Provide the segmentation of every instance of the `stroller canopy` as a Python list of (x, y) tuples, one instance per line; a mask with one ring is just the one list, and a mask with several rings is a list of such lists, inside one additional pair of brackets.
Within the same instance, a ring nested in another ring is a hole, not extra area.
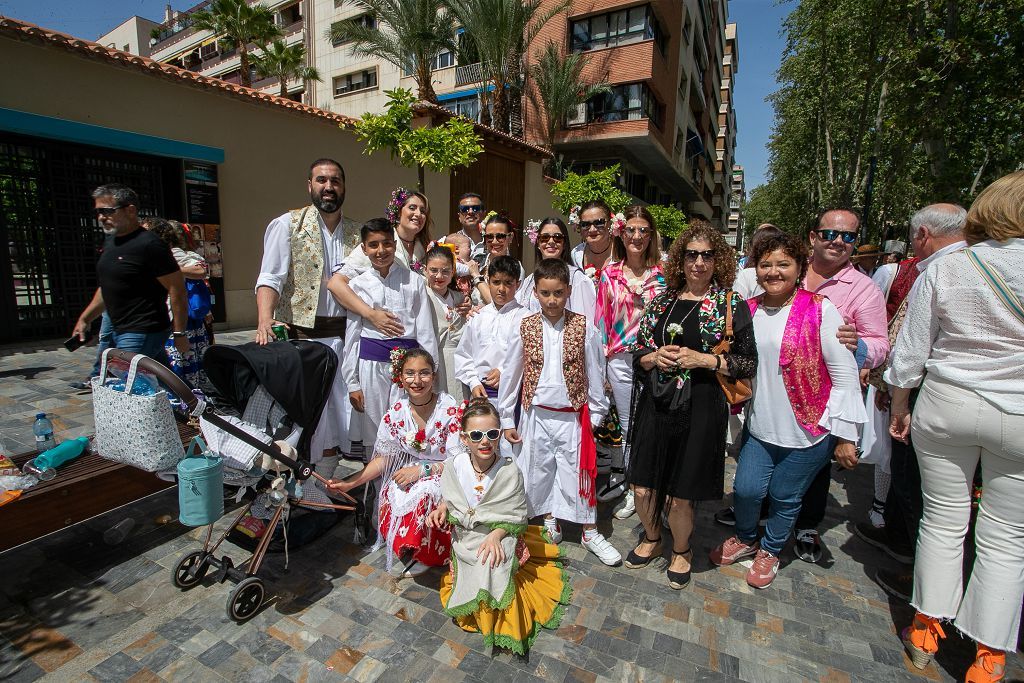
[(337, 366), (337, 357), (329, 347), (317, 342), (299, 340), (261, 345), (254, 342), (237, 346), (215, 345), (208, 348), (203, 355), (202, 364), (208, 380), (200, 387), (216, 408), (223, 411), (243, 412), (249, 399), (260, 385), (282, 406), (293, 422), (303, 428), (304, 442), (311, 436), (317, 425), (333, 384)]

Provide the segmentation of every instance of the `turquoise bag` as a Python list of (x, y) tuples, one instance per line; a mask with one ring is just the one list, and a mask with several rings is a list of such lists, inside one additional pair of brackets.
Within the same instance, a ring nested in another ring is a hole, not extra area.
[(191, 442), (184, 458), (177, 464), (179, 509), (179, 521), (186, 526), (198, 527), (212, 524), (224, 514), (223, 467), (221, 457), (210, 453), (204, 440), (199, 436), (195, 436)]

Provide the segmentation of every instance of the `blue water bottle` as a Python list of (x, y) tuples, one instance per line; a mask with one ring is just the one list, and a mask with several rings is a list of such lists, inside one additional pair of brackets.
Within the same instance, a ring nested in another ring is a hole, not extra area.
[(36, 415), (36, 419), (33, 426), (33, 432), (35, 436), (36, 448), (37, 452), (41, 453), (54, 447), (56, 444), (53, 431), (53, 426), (51, 422), (47, 417), (45, 413), (41, 412)]

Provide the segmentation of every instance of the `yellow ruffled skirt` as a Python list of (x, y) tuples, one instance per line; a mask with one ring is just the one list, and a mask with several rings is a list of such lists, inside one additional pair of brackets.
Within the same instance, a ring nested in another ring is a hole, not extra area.
[(498, 608), (498, 601), (484, 593), (476, 605), (465, 605), (449, 611), (448, 606), (453, 586), (451, 571), (444, 575), (439, 591), (442, 607), (464, 631), (482, 633), (486, 644), (504, 648), (521, 655), (529, 649), (541, 628), (556, 629), (561, 621), (565, 605), (569, 603), (572, 591), (562, 565), (558, 546), (547, 542), (546, 533), (541, 526), (528, 526), (522, 538), (530, 557), (513, 574), (514, 590), (510, 603), (503, 609)]

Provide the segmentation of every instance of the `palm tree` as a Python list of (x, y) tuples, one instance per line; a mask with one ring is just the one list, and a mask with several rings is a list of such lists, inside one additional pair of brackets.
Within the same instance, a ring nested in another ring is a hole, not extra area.
[(275, 40), (272, 44), (265, 48), (262, 56), (253, 56), (253, 62), (257, 72), (262, 77), (275, 77), (279, 79), (280, 88), (279, 95), (287, 98), (287, 81), (291, 79), (300, 79), (304, 81), (322, 81), (317, 69), (306, 65), (305, 46), (301, 43), (297, 43), (288, 47), (282, 40)]
[(525, 52), (543, 26), (556, 15), (571, 6), (571, 0), (561, 0), (547, 10), (541, 11), (542, 0), (447, 0), (447, 4), (474, 44), (479, 55), (485, 78), (493, 84), (493, 124), (499, 131), (522, 135), (521, 97), (525, 89), (526, 72), (524, 60)]
[(609, 92), (610, 88), (607, 83), (589, 84), (583, 83), (582, 72), (588, 62), (584, 55), (579, 53), (571, 53), (563, 56), (557, 44), (553, 41), (549, 41), (536, 64), (531, 65), (529, 70), (534, 86), (529, 95), (532, 102), (542, 114), (542, 125), (545, 142), (548, 149), (553, 149), (555, 135), (563, 126), (565, 120), (578, 106), (597, 94)]
[(209, 30), (233, 47), (237, 47), (240, 59), (241, 85), (251, 88), (250, 54), (248, 45), (252, 43), (261, 48), (265, 48), (268, 43), (280, 37), (280, 30), (275, 23), (273, 12), (261, 4), (248, 5), (247, 0), (213, 0), (208, 9), (201, 10), (192, 14), (192, 26), (198, 30)]
[(417, 85), (418, 99), (437, 104), (437, 98), (432, 85), (432, 61), (442, 51), (455, 51), (455, 25), (452, 15), (447, 9), (445, 0), (350, 0), (352, 4), (372, 14), (376, 20), (376, 25), (371, 27), (352, 21), (340, 22), (329, 30), (328, 37), (334, 42), (352, 42), (353, 53), (368, 57), (375, 57), (392, 64), (406, 72), (412, 72)]

